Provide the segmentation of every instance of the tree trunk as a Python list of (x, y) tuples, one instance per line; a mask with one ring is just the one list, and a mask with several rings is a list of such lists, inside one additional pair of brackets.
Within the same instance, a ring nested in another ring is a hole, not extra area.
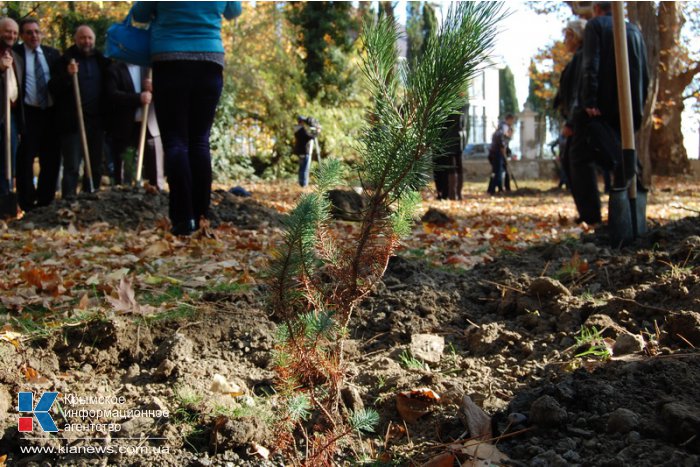
[(681, 115), (684, 107), (682, 95), (685, 89), (697, 72), (697, 68), (688, 70), (680, 58), (682, 54), (679, 45), (681, 28), (684, 22), (680, 2), (660, 2), (658, 16), (658, 23), (660, 55), (659, 66), (663, 72), (659, 74), (659, 84), (656, 107), (654, 113), (654, 128), (652, 129), (650, 145), (653, 174), (672, 176), (688, 173), (690, 169), (688, 158), (683, 143), (683, 137), (681, 129)]
[(651, 184), (652, 170), (652, 163), (650, 146), (653, 127), (653, 111), (656, 105), (659, 77), (659, 35), (656, 2), (645, 1), (627, 3), (630, 22), (637, 24), (640, 28), (644, 38), (647, 51), (647, 61), (649, 72), (649, 82), (648, 95), (644, 110), (644, 118), (641, 128), (637, 133), (635, 142), (637, 153), (643, 167), (642, 176), (642, 183), (649, 188)]

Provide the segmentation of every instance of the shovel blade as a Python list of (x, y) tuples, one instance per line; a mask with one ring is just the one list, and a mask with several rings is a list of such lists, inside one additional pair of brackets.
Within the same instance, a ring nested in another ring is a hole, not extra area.
[(634, 208), (636, 213), (636, 230), (638, 235), (642, 235), (646, 234), (647, 230), (646, 222), (646, 218), (647, 196), (648, 190), (642, 188), (638, 186), (637, 191), (637, 195)]
[(618, 248), (625, 244), (631, 243), (634, 239), (634, 229), (632, 223), (632, 215), (629, 197), (626, 189), (613, 188), (610, 192), (609, 199), (608, 229), (612, 248)]

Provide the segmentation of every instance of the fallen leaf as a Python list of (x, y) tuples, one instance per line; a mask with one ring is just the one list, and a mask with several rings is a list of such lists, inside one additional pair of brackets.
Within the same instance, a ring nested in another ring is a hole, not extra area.
[(396, 399), (397, 410), (402, 419), (409, 423), (414, 423), (421, 417), (429, 413), (432, 407), (439, 402), (440, 396), (432, 390), (426, 388), (423, 388), (412, 391), (398, 393)]
[(455, 450), (453, 451), (470, 457), (466, 461), (462, 461), (461, 464), (464, 467), (489, 467), (495, 465), (500, 465), (509, 460), (508, 456), (498, 450), (496, 446), (488, 443), (471, 440), (462, 445), (455, 445), (449, 446)]
[(171, 247), (169, 243), (163, 239), (152, 244), (143, 251), (141, 255), (143, 257), (148, 257), (153, 258), (162, 256), (163, 254), (171, 251)]
[(112, 282), (123, 279), (129, 272), (129, 268), (120, 268), (106, 275), (105, 279), (110, 282)]
[(455, 455), (451, 453), (443, 453), (435, 457), (434, 457), (422, 465), (422, 467), (454, 467)]
[(253, 445), (254, 453), (259, 455), (265, 459), (268, 459), (270, 454), (270, 450), (256, 443), (253, 443)]
[(465, 394), (463, 397), (460, 409), (465, 418), (470, 437), (476, 439), (491, 439), (493, 436), (491, 426), (491, 417), (486, 414), (480, 407), (475, 404), (469, 396)]
[(113, 306), (115, 311), (125, 313), (143, 314), (141, 308), (135, 299), (135, 293), (129, 279), (125, 277), (121, 279), (121, 280), (117, 290), (117, 298), (108, 295), (104, 298)]
[(85, 293), (81, 298), (78, 304), (77, 308), (81, 310), (85, 310), (88, 308), (89, 302), (89, 297), (87, 293)]

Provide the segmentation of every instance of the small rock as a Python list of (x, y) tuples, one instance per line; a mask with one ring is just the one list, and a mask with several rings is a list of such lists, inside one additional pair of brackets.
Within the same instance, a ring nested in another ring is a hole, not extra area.
[(263, 420), (253, 417), (244, 417), (235, 419), (227, 419), (224, 425), (217, 431), (212, 432), (210, 442), (210, 446), (220, 452), (234, 449), (250, 445), (252, 443), (262, 443), (265, 438), (269, 435), (267, 426)]
[(633, 411), (623, 408), (619, 408), (612, 413), (608, 418), (607, 425), (607, 433), (628, 433), (633, 430), (636, 429), (639, 424), (639, 416)]
[(135, 378), (139, 375), (141, 371), (139, 365), (136, 363), (132, 363), (134, 364), (130, 365), (126, 373), (126, 378), (131, 379)]
[(569, 462), (552, 450), (548, 450), (543, 453), (538, 455), (532, 459), (530, 461), (529, 465), (532, 467), (566, 467), (570, 466), (570, 462)]
[(567, 413), (565, 409), (561, 407), (557, 400), (550, 396), (545, 395), (534, 401), (530, 408), (530, 419), (534, 425), (536, 425), (547, 428), (551, 428), (558, 427), (565, 423), (567, 418)]
[(680, 344), (684, 346), (688, 346), (688, 342), (695, 347), (700, 347), (700, 313), (691, 311), (683, 311), (667, 316), (663, 329), (666, 333), (662, 343), (668, 344), (673, 343)]
[(144, 417), (136, 417), (121, 423), (121, 430), (119, 433), (119, 437), (133, 437), (137, 438), (150, 432), (155, 423), (155, 419)]
[(176, 368), (176, 364), (169, 359), (166, 359), (161, 362), (156, 370), (155, 375), (159, 377), (166, 378), (170, 377), (173, 373)]
[(564, 295), (569, 297), (572, 293), (558, 280), (548, 277), (538, 277), (531, 282), (529, 289), (529, 294), (533, 296), (544, 297), (551, 297)]
[(635, 431), (631, 431), (626, 435), (626, 440), (627, 444), (633, 444), (638, 442), (641, 440), (641, 436), (639, 432)]
[(156, 350), (154, 357), (156, 361), (167, 359), (175, 361), (185, 361), (189, 358), (191, 358), (194, 347), (194, 343), (182, 334), (176, 333), (161, 343)]
[(641, 351), (644, 347), (644, 343), (643, 338), (637, 335), (627, 333), (623, 333), (618, 336), (613, 346), (613, 355), (622, 355), (634, 353)]
[(239, 395), (243, 393), (243, 391), (240, 386), (234, 383), (230, 382), (223, 376), (219, 374), (215, 374), (212, 379), (210, 390), (215, 393), (226, 394), (237, 394)]
[(700, 432), (700, 408), (675, 401), (667, 403), (662, 406), (659, 414), (661, 420), (668, 430), (670, 437), (674, 442), (681, 443), (686, 441)]
[(438, 363), (440, 362), (445, 345), (444, 337), (430, 334), (415, 334), (411, 336), (410, 352), (413, 356), (428, 363)]

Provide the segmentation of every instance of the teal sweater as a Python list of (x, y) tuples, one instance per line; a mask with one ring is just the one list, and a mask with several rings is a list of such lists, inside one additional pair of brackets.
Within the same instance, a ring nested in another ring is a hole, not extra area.
[(177, 2), (159, 1), (155, 2), (143, 1), (137, 1), (132, 8), (132, 16), (134, 21), (146, 23), (150, 23), (151, 39), (151, 55), (174, 52), (212, 52), (223, 53), (224, 49), (221, 37), (222, 14), (227, 20), (241, 15), (241, 2), (237, 1), (187, 1)]

